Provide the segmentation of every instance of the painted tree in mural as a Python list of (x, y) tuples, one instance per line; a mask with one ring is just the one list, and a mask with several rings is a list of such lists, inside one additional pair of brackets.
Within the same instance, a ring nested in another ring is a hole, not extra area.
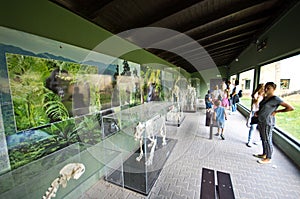
[(129, 61), (124, 60), (123, 63), (123, 72), (120, 74), (123, 76), (130, 76), (131, 74), (130, 68), (128, 62)]
[(165, 99), (162, 91), (161, 74), (161, 70), (157, 69), (153, 69), (147, 66), (146, 67), (142, 67), (142, 75), (144, 75), (144, 88), (143, 86), (144, 94), (144, 100), (147, 101), (157, 101)]

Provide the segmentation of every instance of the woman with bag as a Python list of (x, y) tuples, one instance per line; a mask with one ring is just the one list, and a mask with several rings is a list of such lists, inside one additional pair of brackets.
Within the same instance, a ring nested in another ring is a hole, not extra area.
[(251, 118), (255, 115), (253, 114), (259, 110), (259, 104), (262, 100), (264, 96), (264, 84), (259, 84), (255, 90), (252, 94), (251, 96), (252, 98), (251, 105), (251, 109), (249, 117), (247, 121), (247, 127), (251, 128), (249, 130), (248, 137), (248, 141), (246, 144), (246, 146), (250, 147), (252, 146), (252, 142), (253, 132), (256, 130), (257, 126), (257, 122), (256, 124), (252, 123), (254, 124), (251, 123)]
[[(262, 154), (255, 154), (254, 156), (262, 159), (257, 161), (258, 163), (263, 164), (267, 164), (271, 162), (272, 154), (273, 152), (272, 135), (275, 124), (275, 115), (278, 113), (292, 111), (294, 110), (294, 107), (289, 104), (285, 102), (280, 98), (274, 95), (274, 91), (276, 90), (276, 84), (272, 82), (267, 82), (265, 85), (264, 92), (265, 90), (265, 96), (263, 100), (259, 103), (259, 111), (254, 114), (258, 117), (258, 127), (260, 134), (262, 140), (263, 152)], [(283, 109), (277, 110), (278, 106), (282, 106), (285, 108)]]

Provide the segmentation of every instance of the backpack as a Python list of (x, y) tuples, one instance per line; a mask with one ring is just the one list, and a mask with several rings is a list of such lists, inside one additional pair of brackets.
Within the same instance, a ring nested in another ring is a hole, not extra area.
[(239, 103), (240, 102), (238, 94), (235, 94), (232, 98), (233, 105), (234, 104)]
[(241, 89), (238, 93), (239, 98), (241, 98), (243, 96), (242, 91)]

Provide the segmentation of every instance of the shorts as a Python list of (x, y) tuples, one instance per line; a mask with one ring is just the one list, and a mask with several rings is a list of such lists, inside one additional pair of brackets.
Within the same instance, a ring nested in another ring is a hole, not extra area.
[(222, 128), (223, 129), (225, 125), (225, 123), (220, 121), (216, 121), (218, 128)]

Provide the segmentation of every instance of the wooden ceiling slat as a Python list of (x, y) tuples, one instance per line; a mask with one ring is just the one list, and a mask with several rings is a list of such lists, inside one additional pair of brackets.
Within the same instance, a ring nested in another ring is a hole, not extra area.
[[(177, 13), (159, 21), (155, 23), (148, 25), (150, 26), (154, 26), (170, 28), (182, 32), (184, 32), (207, 23), (243, 10), (247, 8), (255, 5), (264, 2), (263, 0), (257, 0), (243, 1), (243, 4), (240, 0), (235, 0), (227, 1), (219, 0), (218, 3), (220, 7), (218, 10), (213, 7), (210, 10), (208, 6), (211, 2), (209, 1), (204, 1), (194, 5)], [(174, 19), (178, 19), (175, 22)]]
[[(109, 24), (105, 23), (104, 25), (103, 21), (108, 20), (110, 21), (110, 24), (119, 24), (119, 26), (114, 26), (113, 29), (114, 29), (113, 33), (118, 33), (127, 30), (139, 27), (145, 27), (149, 24), (178, 12), (183, 9), (187, 8), (199, 2), (199, 0), (188, 0), (190, 1), (174, 0), (153, 1), (145, 0), (116, 0), (104, 7), (105, 8), (100, 9), (94, 14), (95, 16), (92, 20), (106, 28)], [(115, 16), (117, 11), (111, 12), (111, 11), (116, 9), (119, 11), (117, 13), (118, 16)], [(117, 8), (116, 5), (120, 5)]]
[[(245, 24), (231, 28), (232, 29), (227, 29), (221, 32), (218, 32), (209, 36), (197, 40), (200, 44), (204, 46), (215, 41), (222, 40), (225, 38), (227, 38), (236, 35), (241, 34), (248, 31), (257, 30), (257, 31), (263, 27), (263, 23), (269, 18), (265, 17), (267, 18), (258, 19), (254, 21), (249, 22)], [(169, 40), (167, 44), (165, 41), (164, 45), (166, 46), (170, 45), (169, 46), (173, 45), (173, 47), (175, 42), (176, 44), (176, 39), (175, 41)], [(185, 43), (185, 44), (181, 46), (179, 45), (175, 48), (178, 49), (182, 47), (190, 45), (188, 44), (190, 43)], [(192, 42), (191, 45), (194, 45)]]
[[(218, 46), (222, 45), (226, 45), (234, 41), (241, 39), (249, 38), (248, 36), (253, 34), (256, 31), (254, 30), (252, 31), (250, 31), (236, 35), (234, 35), (230, 37), (225, 38), (221, 40), (218, 40), (214, 42), (204, 45), (200, 45), (206, 49), (207, 48), (218, 45)], [(178, 48), (176, 49), (182, 48), (182, 51), (186, 51), (191, 50), (191, 46), (193, 46), (189, 43), (186, 44), (181, 46), (176, 47)], [(157, 55), (159, 56), (163, 56), (169, 52), (165, 51), (161, 51), (161, 53)]]
[[(253, 40), (252, 39), (246, 38), (244, 39), (239, 39), (235, 41), (233, 39), (229, 44), (225, 44), (220, 46), (208, 48), (205, 48), (205, 49), (208, 53), (220, 49), (226, 48), (232, 46), (234, 46), (241, 43), (249, 43)], [(171, 54), (166, 55), (158, 54), (162, 59), (166, 59), (169, 58), (169, 60), (172, 60), (172, 58), (179, 56), (176, 54), (169, 55)], [(198, 49), (192, 49), (180, 55), (184, 56), (188, 56), (190, 54), (196, 54)], [(161, 50), (160, 53), (164, 52), (166, 52)], [(158, 53), (157, 51), (156, 53)]]
[[(231, 46), (233, 47), (226, 47), (225, 49), (225, 47), (221, 49), (217, 49), (219, 50), (213, 52), (207, 51), (208, 52), (201, 54), (203, 55), (196, 54), (188, 56), (186, 56), (183, 58), (188, 59), (189, 59), (205, 57), (208, 55), (212, 57), (212, 56), (216, 55), (221, 54), (224, 52), (230, 51), (234, 51), (241, 48), (244, 48), (249, 45), (247, 44), (243, 44), (242, 42), (242, 44)], [(169, 58), (168, 60), (170, 60)]]
[[(274, 10), (273, 6), (274, 2), (270, 1), (269, 3), (262, 3), (240, 11), (230, 14), (226, 16), (196, 27), (190, 30), (185, 31), (184, 34), (186, 34), (191, 37), (195, 40), (199, 40), (201, 38), (207, 37), (214, 34), (245, 24), (250, 22), (260, 20), (258, 19), (263, 19), (267, 20), (269, 18), (274, 14)], [(172, 43), (172, 38), (168, 38), (168, 41), (160, 41), (160, 43), (171, 41)], [(265, 20), (261, 21), (262, 22)]]

